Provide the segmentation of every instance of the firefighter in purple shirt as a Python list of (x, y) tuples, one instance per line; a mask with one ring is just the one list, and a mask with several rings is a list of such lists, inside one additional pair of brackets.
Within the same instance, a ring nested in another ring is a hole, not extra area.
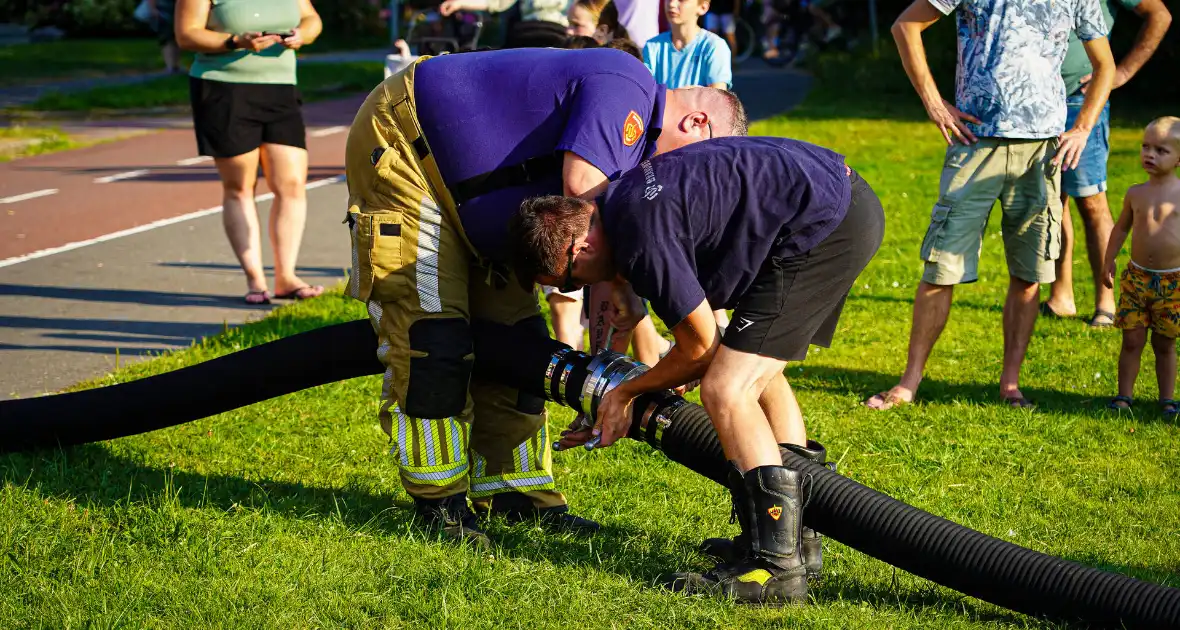
[(594, 197), (612, 180), (650, 156), (717, 135), (745, 132), (745, 114), (735, 96), (715, 89), (667, 90), (656, 84), (642, 62), (619, 50), (520, 49), (423, 57), (374, 88), (354, 119), (345, 150), (353, 262), (347, 294), (365, 303), (379, 340), (377, 355), (386, 367), (379, 418), (383, 430), (391, 436), (403, 484), (422, 518), (451, 538), (489, 544), (467, 502), (514, 520), (537, 518), (544, 524), (593, 531), (598, 524), (571, 515), (554, 484), (543, 400), (504, 386), (472, 379), (473, 349), (469, 320), (481, 318), (549, 335), (535, 293), (523, 291), (510, 272), (504, 250), (508, 220), (526, 197), (548, 194)]
[[(807, 577), (817, 575), (822, 564), (819, 534), (801, 526), (801, 506), (806, 503), (799, 472), (783, 467), (782, 452), (789, 450), (823, 464), (825, 448), (807, 437), (801, 412), (783, 373), (787, 362), (803, 360), (810, 344), (829, 347), (849, 289), (882, 243), (885, 215), (873, 190), (836, 152), (786, 138), (731, 137), (702, 142), (646, 160), (616, 181), (595, 202), (551, 195), (525, 201), (510, 227), (516, 276), (545, 284), (583, 285), (612, 279), (647, 300), (676, 337), (675, 347), (656, 366), (605, 395), (593, 431), (566, 432), (561, 445), (568, 448), (597, 436), (606, 447), (625, 435), (631, 423), (631, 401), (645, 392), (682, 387), (700, 378), (701, 397), (732, 466), (727, 484), (742, 531), (736, 539), (707, 539), (701, 549), (721, 561), (710, 572), (678, 574), (669, 585), (676, 590), (717, 594), (747, 602), (782, 603), (807, 601)], [(721, 337), (711, 308), (735, 309), (731, 323)], [(622, 309), (642, 316), (641, 305)]]

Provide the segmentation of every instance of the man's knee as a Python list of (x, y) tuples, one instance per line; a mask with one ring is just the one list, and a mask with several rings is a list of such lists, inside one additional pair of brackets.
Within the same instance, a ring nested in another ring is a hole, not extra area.
[(460, 416), (467, 407), (468, 392), (474, 361), (472, 333), (468, 322), (461, 318), (428, 318), (419, 320), (410, 325), (408, 332), (410, 350), (408, 382), (402, 411), (412, 417), (433, 419)]
[(1097, 222), (1105, 220), (1108, 223), (1112, 222), (1107, 196), (1105, 192), (1100, 193), (1087, 197), (1075, 199), (1075, 204), (1082, 219), (1088, 229)]

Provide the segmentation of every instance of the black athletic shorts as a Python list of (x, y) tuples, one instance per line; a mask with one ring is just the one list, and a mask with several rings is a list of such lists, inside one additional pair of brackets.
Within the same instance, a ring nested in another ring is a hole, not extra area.
[(288, 84), (259, 84), (237, 83), (209, 80), (190, 76), (190, 99), (199, 154), (216, 158), (237, 156), (254, 150), (264, 143), (306, 148), (306, 135), (302, 112), (302, 96), (297, 86)]
[(833, 233), (807, 252), (791, 257), (772, 257), (765, 262), (749, 288), (739, 299), (722, 341), (723, 345), (738, 351), (792, 361), (804, 360), (810, 344), (829, 348), (847, 296), (857, 278), (878, 250), (884, 234), (884, 213), (880, 201), (867, 182), (854, 171), (850, 175), (852, 187), (850, 204), (845, 217)]

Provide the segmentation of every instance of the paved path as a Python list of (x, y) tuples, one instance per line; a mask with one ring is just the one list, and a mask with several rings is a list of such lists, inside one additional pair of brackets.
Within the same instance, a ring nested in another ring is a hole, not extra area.
[[(168, 123), (177, 127), (81, 150), (24, 159), (0, 165), (0, 399), (50, 392), (108, 372), (119, 362), (135, 361), (150, 353), (186, 347), (196, 340), (265, 314), (267, 307), (252, 307), (242, 303), (245, 281), (222, 231), (219, 213), (220, 193), (211, 163), (197, 159), (191, 130), (181, 121)], [(363, 96), (337, 102), (312, 104), (306, 108), (311, 166), (308, 221), (300, 257), (300, 274), (308, 281), (329, 285), (342, 281), (350, 258), (348, 239), (340, 224), (345, 198), (342, 176), (345, 130)], [(769, 116), (795, 105), (806, 91), (807, 79), (801, 74), (748, 65), (735, 75), (735, 85), (753, 120)], [(259, 185), (263, 226), (269, 206), (264, 182)], [(271, 261), (269, 246), (264, 244), (264, 261)]]

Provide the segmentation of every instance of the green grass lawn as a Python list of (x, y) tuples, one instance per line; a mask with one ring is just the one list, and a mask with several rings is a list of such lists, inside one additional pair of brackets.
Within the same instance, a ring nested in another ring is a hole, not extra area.
[[(189, 77), (185, 75), (172, 75), (158, 78), (136, 84), (101, 87), (83, 91), (66, 93), (56, 92), (47, 94), (25, 109), (42, 111), (92, 111), (103, 110), (122, 111), (156, 107), (188, 106), (189, 102)], [(353, 93), (370, 91), (383, 77), (383, 65), (373, 62), (350, 62), (346, 63), (313, 63), (301, 64), (298, 69), (298, 82), (306, 102), (334, 98)]]
[[(0, 46), (0, 86), (19, 85), (30, 82), (60, 80), (162, 71), (164, 66), (160, 50), (154, 35), (137, 38), (105, 39), (76, 39), (5, 46)], [(347, 38), (327, 33), (300, 54), (312, 54), (332, 51), (387, 47), (389, 43), (385, 37)], [(185, 67), (192, 61), (192, 54), (184, 52), (181, 60)]]
[(0, 127), (0, 162), (4, 162), (14, 159), (74, 148), (78, 145), (66, 134), (55, 128), (49, 127), (15, 127)]
[[(786, 610), (756, 609), (665, 593), (655, 583), (665, 572), (709, 566), (693, 549), (703, 537), (735, 533), (724, 490), (632, 441), (603, 451), (557, 453), (554, 472), (576, 512), (603, 522), (604, 532), (589, 540), (494, 522), (488, 530), (498, 543), (493, 558), (457, 549), (417, 530), (376, 416), (380, 377), (368, 377), (309, 390), (173, 429), (57, 452), (0, 456), (0, 618), (12, 627), (682, 628), (1037, 628), (1056, 627), (960, 595), (826, 539), (824, 582), (813, 589), (811, 606)], [(885, 242), (848, 301), (834, 346), (788, 368), (813, 437), (824, 443), (843, 474), (930, 512), (1022, 546), (1174, 586), (1180, 565), (1180, 427), (1162, 423), (1153, 403), (1155, 388), (1151, 356), (1145, 357), (1135, 412), (1115, 415), (1102, 408), (1114, 391), (1119, 333), (1089, 330), (1079, 321), (1038, 321), (1024, 373), (1024, 391), (1039, 403), (1037, 411), (1009, 410), (997, 402), (1005, 273), (996, 220), (985, 238), (981, 282), (958, 289), (950, 323), (932, 358), (918, 404), (882, 414), (859, 407), (860, 400), (894, 383), (904, 364), (913, 292), (920, 268), (917, 253), (937, 187), (944, 146), (936, 130), (902, 99), (884, 119), (860, 90), (827, 80), (823, 73), (816, 92), (792, 115), (754, 125), (753, 133), (795, 136), (841, 150), (882, 196), (888, 219)], [(364, 316), (363, 307), (337, 294), (282, 309), (269, 318), (169, 356), (125, 368), (96, 384), (142, 378), (306, 329)], [(1112, 206), (1119, 207), (1126, 186), (1142, 179), (1137, 163), (1138, 129), (1116, 129), (1111, 166)], [(1079, 306), (1092, 298), (1081, 244), (1076, 266)], [(570, 422), (570, 411), (550, 407), (554, 432)]]

